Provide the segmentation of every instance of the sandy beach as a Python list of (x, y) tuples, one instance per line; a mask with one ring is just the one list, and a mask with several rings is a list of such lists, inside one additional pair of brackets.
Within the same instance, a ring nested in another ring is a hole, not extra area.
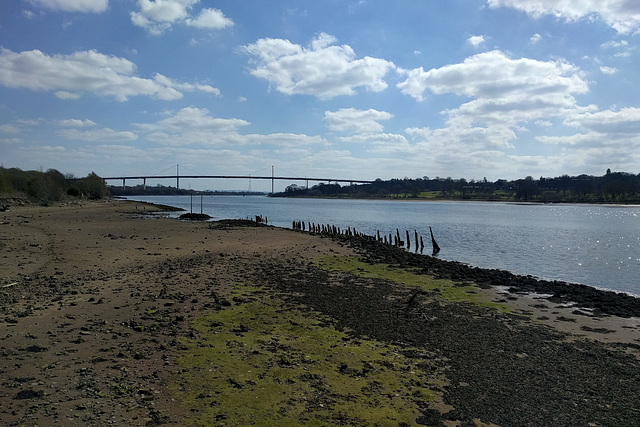
[(366, 238), (321, 236), (241, 221), (188, 222), (162, 217), (157, 207), (141, 203), (111, 200), (46, 207), (17, 205), (0, 214), (0, 425), (238, 425), (629, 426), (640, 425), (640, 303), (632, 297), (559, 283), (544, 283), (498, 271), (475, 269), (392, 248)]

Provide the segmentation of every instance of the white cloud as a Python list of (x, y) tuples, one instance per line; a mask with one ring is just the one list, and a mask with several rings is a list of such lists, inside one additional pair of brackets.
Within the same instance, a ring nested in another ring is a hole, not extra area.
[(148, 96), (155, 99), (170, 100), (180, 99), (183, 95), (181, 91), (202, 91), (218, 95), (218, 89), (205, 85), (176, 82), (160, 74), (156, 74), (151, 80), (134, 76), (136, 65), (127, 59), (102, 54), (93, 50), (78, 52), (68, 55), (49, 56), (38, 50), (17, 53), (7, 49), (0, 49), (0, 84), (12, 88), (24, 87), (36, 91), (53, 91), (60, 99), (76, 99), (86, 92), (90, 92), (100, 96), (109, 96), (122, 103), (132, 96)]
[(299, 94), (316, 96), (321, 99), (329, 99), (341, 95), (354, 95), (357, 87), (363, 87), (372, 92), (380, 92), (386, 88), (387, 84), (383, 79), (389, 70), (395, 69), (393, 63), (382, 59), (367, 57), (357, 59), (354, 51), (348, 45), (334, 46), (336, 39), (332, 36), (323, 33), (311, 42), (311, 46), (306, 48), (281, 39), (261, 39), (254, 43), (243, 47), (244, 51), (255, 57), (257, 65), (250, 73), (257, 77), (269, 81), (279, 92), (289, 95)]
[(629, 43), (625, 40), (620, 40), (622, 41), (610, 41), (602, 44), (601, 47), (610, 49), (625, 48), (627, 47)]
[(413, 137), (414, 142), (408, 146), (406, 153), (414, 159), (419, 158), (435, 170), (464, 170), (463, 176), (470, 177), (477, 171), (486, 175), (489, 170), (500, 169), (504, 175), (519, 176), (522, 170), (528, 170), (527, 174), (553, 170), (546, 164), (551, 157), (508, 154), (515, 152), (520, 133), (529, 132), (526, 123), (535, 123), (540, 131), (553, 126), (551, 119), (573, 115), (577, 117), (597, 110), (594, 106), (580, 107), (573, 96), (588, 92), (588, 84), (578, 68), (562, 60), (542, 61), (525, 58), (513, 59), (500, 51), (492, 51), (469, 57), (462, 62), (427, 71), (420, 68), (408, 71), (406, 80), (398, 85), (402, 92), (421, 101), (426, 90), (436, 94), (454, 94), (464, 98), (463, 103), (456, 108), (443, 111), (447, 120), (443, 128), (408, 128), (405, 133)]
[(427, 89), (436, 94), (451, 93), (473, 99), (456, 109), (447, 111), (450, 121), (488, 124), (495, 123), (512, 126), (521, 121), (533, 120), (561, 115), (578, 108), (572, 94), (581, 94), (588, 91), (588, 84), (582, 77), (579, 68), (560, 60), (547, 62), (524, 58), (512, 59), (500, 51), (491, 51), (466, 58), (464, 62), (426, 71), (422, 67), (409, 71), (406, 80), (398, 84), (401, 92), (423, 101), (423, 94)]
[(73, 119), (67, 119), (65, 120), (60, 120), (59, 123), (61, 126), (70, 127), (87, 127), (94, 126), (97, 124), (96, 123), (90, 120), (86, 119), (87, 120)]
[(366, 144), (370, 151), (374, 153), (397, 153), (406, 154), (414, 151), (414, 147), (412, 147), (404, 136), (399, 134), (381, 133), (372, 133), (368, 134), (359, 134), (346, 137), (339, 137), (340, 142), (351, 143)]
[(481, 127), (455, 126), (448, 126), (450, 127), (437, 129), (423, 128), (407, 128), (405, 132), (420, 141), (427, 141), (431, 144), (436, 144), (443, 149), (458, 151), (462, 153), (470, 150), (503, 149), (513, 148), (512, 142), (516, 137), (515, 132), (507, 127), (503, 126)]
[(407, 80), (397, 85), (402, 92), (420, 100), (424, 91), (428, 89), (437, 94), (452, 93), (459, 95), (477, 97), (499, 98), (524, 92), (527, 96), (539, 94), (547, 94), (553, 91), (565, 93), (583, 93), (587, 91), (587, 84), (581, 77), (578, 69), (572, 65), (562, 61), (545, 62), (526, 58), (513, 60), (501, 51), (497, 50), (483, 53), (465, 59), (463, 63), (445, 66), (425, 72), (422, 67), (410, 71)]
[(334, 112), (330, 111), (325, 111), (325, 119), (330, 130), (341, 132), (352, 132), (364, 134), (377, 133), (382, 132), (383, 128), (379, 121), (384, 120), (388, 120), (393, 117), (391, 113), (371, 109), (364, 111), (351, 108), (338, 110)]
[(467, 42), (471, 45), (475, 47), (478, 47), (482, 45), (485, 41), (485, 40), (484, 36), (480, 35), (476, 36), (472, 36), (467, 39)]
[(108, 7), (108, 0), (29, 0), (30, 3), (36, 6), (51, 10), (67, 12), (92, 13), (100, 13), (106, 11)]
[(246, 135), (246, 142), (256, 146), (266, 144), (276, 146), (283, 149), (282, 153), (285, 155), (291, 155), (291, 150), (296, 150), (305, 151), (311, 154), (311, 152), (303, 148), (313, 145), (330, 145), (320, 136), (313, 136), (301, 134), (285, 133), (274, 133), (272, 134), (254, 134)]
[(108, 128), (99, 129), (82, 131), (74, 128), (70, 129), (62, 129), (57, 131), (56, 134), (64, 138), (71, 140), (78, 140), (94, 142), (109, 141), (132, 141), (137, 140), (138, 136), (134, 133), (129, 131), (118, 131)]
[(82, 97), (80, 93), (73, 93), (66, 91), (55, 91), (55, 96), (61, 99), (66, 100), (76, 100)]
[(584, 170), (594, 170), (602, 172), (607, 168), (614, 168), (620, 170), (635, 170), (640, 161), (640, 121), (640, 108), (626, 108), (618, 111), (609, 110), (576, 114), (570, 116), (565, 119), (564, 124), (581, 129), (584, 132), (571, 135), (555, 136), (539, 136), (535, 138), (541, 143), (560, 147), (563, 157), (563, 166), (565, 170), (561, 173), (568, 173), (578, 164), (583, 170), (578, 173), (584, 173)]
[(630, 33), (640, 29), (640, 2), (629, 0), (584, 0), (580, 1), (570, 0), (486, 0), (491, 8), (504, 7), (511, 7), (525, 12), (535, 17), (546, 15), (551, 15), (569, 22), (575, 22), (585, 18), (589, 19), (596, 16), (600, 17), (605, 23), (621, 33)]
[(220, 10), (214, 9), (203, 9), (198, 17), (194, 19), (189, 18), (185, 21), (187, 25), (192, 26), (199, 28), (208, 28), (221, 29), (230, 26), (234, 25), (233, 21), (226, 17), (224, 15)]
[(10, 134), (18, 134), (21, 132), (20, 128), (14, 125), (8, 124), (4, 124), (0, 125), (0, 131), (1, 133)]
[(542, 39), (542, 36), (539, 34), (537, 33), (532, 36), (531, 35), (530, 42), (531, 44), (535, 44), (539, 43)]
[(610, 50), (613, 51), (613, 57), (627, 57), (631, 56), (631, 54), (635, 47), (630, 47), (628, 42), (625, 39), (620, 41), (610, 41), (602, 44), (601, 47), (606, 50)]
[(640, 134), (640, 108), (625, 108), (618, 111), (605, 110), (593, 113), (589, 112), (571, 115), (565, 119), (564, 123), (569, 126), (578, 127), (602, 134), (606, 134), (610, 138), (626, 137), (631, 136), (635, 138)]
[(618, 69), (614, 67), (602, 66), (601, 65), (600, 69), (603, 74), (612, 75), (617, 73), (618, 71)]
[(226, 17), (220, 10), (208, 8), (203, 9), (197, 17), (193, 18), (190, 12), (193, 6), (201, 1), (199, 0), (138, 0), (138, 5), (139, 11), (130, 13), (131, 19), (134, 25), (144, 28), (152, 35), (159, 35), (168, 30), (176, 23), (181, 23), (198, 28), (211, 28), (220, 29), (233, 25), (233, 21)]
[(240, 136), (237, 131), (239, 127), (250, 125), (247, 121), (240, 119), (225, 119), (212, 117), (207, 109), (188, 107), (158, 122), (149, 124), (136, 124), (141, 129), (148, 132), (147, 139), (151, 141), (167, 145), (180, 145), (199, 144), (203, 145), (230, 144), (234, 145), (246, 142), (244, 137)]

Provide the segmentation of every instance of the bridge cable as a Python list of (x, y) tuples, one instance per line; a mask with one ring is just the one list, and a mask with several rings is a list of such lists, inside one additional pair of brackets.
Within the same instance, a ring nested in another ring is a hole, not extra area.
[(184, 169), (186, 169), (190, 171), (195, 173), (195, 174), (203, 176), (204, 174), (189, 168), (185, 166), (180, 166)]
[(167, 171), (174, 168), (174, 166), (171, 166), (163, 170), (152, 175), (153, 176), (155, 176), (163, 174)]
[(300, 178), (300, 176), (298, 175), (283, 169), (284, 168), (279, 167), (279, 169), (280, 169), (286, 173), (287, 174), (288, 174), (293, 177)]

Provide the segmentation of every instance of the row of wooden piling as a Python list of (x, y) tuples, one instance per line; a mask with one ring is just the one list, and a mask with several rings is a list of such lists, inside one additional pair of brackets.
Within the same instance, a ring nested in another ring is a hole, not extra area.
[[(316, 234), (329, 235), (337, 236), (342, 235), (352, 237), (360, 237), (376, 239), (379, 242), (388, 245), (402, 248), (406, 247), (407, 251), (412, 249), (410, 232), (406, 229), (406, 240), (402, 239), (399, 229), (397, 227), (395, 235), (392, 233), (381, 235), (379, 230), (376, 231), (376, 236), (370, 236), (366, 234), (358, 232), (355, 228), (348, 227), (345, 229), (329, 224), (318, 224), (310, 222), (300, 221), (292, 221), (292, 227), (294, 230)], [(424, 242), (422, 236), (419, 236), (417, 230), (414, 230), (414, 242), (413, 246), (415, 251), (422, 253), (424, 249)], [(439, 253), (440, 249), (434, 238), (432, 229), (429, 226), (432, 243), (433, 254)]]

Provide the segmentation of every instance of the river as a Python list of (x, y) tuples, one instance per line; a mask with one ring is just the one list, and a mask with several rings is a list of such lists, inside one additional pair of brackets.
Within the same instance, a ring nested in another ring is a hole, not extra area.
[(408, 229), (413, 243), (415, 229), (424, 240), (426, 254), (431, 252), (429, 225), (441, 250), (437, 256), (443, 259), (461, 262), (484, 268), (495, 268), (540, 278), (580, 283), (600, 288), (640, 295), (640, 207), (619, 207), (588, 205), (544, 205), (472, 202), (446, 202), (269, 198), (264, 196), (203, 196), (138, 196), (129, 199), (168, 205), (199, 213), (201, 209), (216, 219), (252, 218), (256, 215), (266, 216), (270, 225), (291, 228), (293, 220), (333, 225), (343, 228), (349, 227), (370, 235), (395, 233), (399, 229), (403, 240)]

